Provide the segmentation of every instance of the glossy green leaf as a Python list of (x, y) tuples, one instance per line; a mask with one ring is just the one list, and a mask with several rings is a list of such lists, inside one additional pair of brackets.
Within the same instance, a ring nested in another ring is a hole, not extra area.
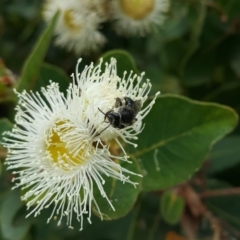
[(19, 192), (19, 191), (14, 190), (16, 191), (10, 191), (10, 192), (2, 204), (1, 209), (1, 227), (2, 233), (4, 237), (5, 238), (9, 240), (22, 240), (27, 233), (30, 227), (30, 225), (25, 223), (20, 225), (18, 224), (14, 224), (14, 218), (17, 212), (20, 208), (21, 206), (21, 202)]
[[(127, 71), (127, 73), (130, 73), (132, 70), (134, 73), (138, 73), (134, 60), (130, 54), (126, 51), (122, 50), (111, 50), (102, 55), (101, 58), (103, 58), (103, 61), (106, 62), (110, 62), (111, 57), (112, 58), (115, 58), (117, 61), (117, 72), (118, 76), (122, 77), (124, 72)], [(103, 68), (105, 68), (105, 65), (103, 65)]]
[[(114, 219), (125, 216), (132, 208), (136, 200), (138, 195), (141, 188), (140, 184), (141, 184), (142, 177), (132, 175), (124, 173), (129, 176), (131, 181), (139, 184), (135, 187), (131, 184), (122, 182), (118, 180), (111, 178), (105, 178), (105, 183), (103, 187), (110, 201), (116, 210), (114, 212), (106, 200), (106, 199), (102, 197), (98, 189), (95, 189), (94, 196), (99, 207), (103, 215), (103, 218), (107, 220)], [(133, 161), (133, 164), (124, 162), (121, 165), (121, 166), (139, 175), (140, 170), (137, 162)], [(93, 207), (93, 211), (98, 215), (95, 207)]]
[(40, 88), (49, 84), (50, 80), (54, 82), (55, 82), (59, 83), (60, 89), (60, 91), (65, 92), (69, 85), (70, 81), (70, 79), (64, 71), (58, 67), (55, 66), (50, 64), (44, 63), (41, 68), (40, 71), (39, 76), (37, 80), (33, 90), (40, 90)]
[(170, 224), (174, 224), (178, 223), (182, 215), (184, 208), (185, 203), (183, 198), (175, 194), (175, 193), (171, 191), (168, 191), (164, 192), (160, 200), (160, 209), (162, 218), (168, 223)]
[(56, 22), (58, 17), (58, 13), (56, 13), (53, 18), (51, 22), (39, 39), (37, 43), (29, 57), (27, 59), (24, 65), (21, 78), (18, 81), (18, 83), (16, 87), (18, 91), (26, 90), (30, 90), (34, 88), (36, 81), (38, 78), (41, 67), (48, 48), (51, 40)]
[(144, 121), (146, 126), (138, 141), (139, 146), (136, 150), (131, 149), (130, 157), (138, 159), (143, 170), (144, 177), (143, 180), (143, 190), (149, 190), (164, 189), (184, 181), (188, 179), (201, 165), (205, 159), (213, 143), (219, 140), (225, 135), (234, 129), (236, 125), (238, 117), (234, 110), (228, 107), (217, 104), (209, 103), (204, 103), (196, 101), (183, 97), (178, 97), (170, 94), (159, 97), (156, 102), (151, 111)]
[(7, 118), (3, 118), (1, 119), (0, 120), (0, 143), (2, 140), (2, 133), (5, 133), (3, 132), (8, 131), (12, 129), (13, 125)]
[(210, 154), (209, 159), (209, 166), (208, 173), (211, 174), (215, 174), (222, 171), (232, 167), (240, 163), (240, 136), (238, 135), (234, 135), (225, 138), (217, 143), (213, 148)]

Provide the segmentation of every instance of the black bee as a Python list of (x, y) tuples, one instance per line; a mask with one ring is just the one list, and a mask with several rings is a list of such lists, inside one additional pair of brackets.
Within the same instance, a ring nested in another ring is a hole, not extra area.
[(137, 120), (136, 116), (137, 114), (140, 110), (142, 105), (141, 100), (137, 100), (135, 101), (128, 97), (123, 97), (124, 103), (120, 98), (116, 98), (115, 107), (119, 109), (116, 113), (113, 109), (105, 113), (103, 112), (99, 109), (105, 116), (104, 120), (108, 119), (109, 124), (106, 128), (101, 131), (101, 133), (111, 125), (111, 126), (115, 128), (122, 129), (133, 124)]

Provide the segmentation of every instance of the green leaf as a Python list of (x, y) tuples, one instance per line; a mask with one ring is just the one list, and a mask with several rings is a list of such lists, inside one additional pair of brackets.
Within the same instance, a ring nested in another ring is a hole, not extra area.
[[(114, 212), (106, 200), (106, 199), (102, 197), (98, 189), (95, 189), (94, 194), (95, 199), (103, 215), (103, 218), (107, 220), (114, 219), (125, 216), (132, 208), (136, 200), (140, 190), (141, 189), (140, 184), (142, 179), (141, 177), (132, 175), (125, 173), (125, 174), (130, 176), (130, 180), (139, 184), (135, 187), (131, 184), (122, 182), (118, 180), (111, 178), (105, 178), (105, 183), (103, 187), (110, 201), (116, 210)], [(132, 164), (124, 162), (120, 165), (123, 167), (139, 175), (140, 169), (135, 160)], [(96, 207), (93, 207), (93, 210), (96, 215), (99, 215), (96, 210)]]
[(48, 85), (50, 80), (51, 80), (54, 82), (58, 82), (60, 87), (60, 89), (62, 92), (66, 92), (67, 87), (68, 88), (70, 81), (70, 79), (63, 70), (58, 67), (55, 66), (50, 64), (44, 63), (41, 68), (40, 73), (33, 90), (40, 90), (41, 87)]
[[(134, 73), (138, 73), (134, 60), (130, 54), (126, 51), (122, 50), (111, 50), (102, 55), (101, 58), (103, 58), (103, 61), (106, 62), (110, 62), (111, 57), (112, 58), (115, 58), (117, 61), (117, 73), (121, 78), (126, 70), (129, 74), (132, 70)], [(101, 67), (105, 68), (105, 64)]]
[(12, 129), (13, 125), (7, 118), (4, 118), (0, 119), (0, 143), (2, 140), (2, 134), (6, 131), (8, 131)]
[(213, 148), (211, 152), (209, 157), (210, 161), (210, 165), (208, 171), (209, 174), (215, 174), (231, 167), (240, 163), (240, 136), (238, 135), (233, 135), (235, 136), (230, 136), (225, 138), (216, 144)]
[(25, 223), (26, 224), (16, 225), (14, 223), (14, 218), (17, 212), (21, 207), (21, 203), (19, 193), (19, 191), (10, 191), (6, 198), (2, 204), (1, 209), (1, 227), (2, 233), (5, 238), (9, 240), (19, 240), (23, 239), (26, 235), (30, 227), (30, 225)]
[(156, 102), (151, 111), (144, 122), (146, 122), (146, 126), (138, 141), (139, 146), (137, 151), (129, 148), (131, 152), (130, 156), (140, 161), (144, 176), (143, 181), (143, 189), (147, 191), (167, 188), (184, 181), (190, 177), (201, 165), (205, 159), (213, 143), (219, 140), (225, 135), (234, 129), (236, 125), (238, 117), (234, 110), (228, 107), (217, 104), (199, 102), (183, 97), (178, 97), (170, 94), (159, 97)]
[(160, 200), (160, 209), (162, 218), (168, 223), (170, 224), (174, 224), (178, 223), (182, 215), (184, 208), (185, 203), (183, 198), (175, 194), (175, 193), (171, 191), (168, 191), (164, 192)]
[(18, 91), (27, 90), (33, 89), (36, 83), (44, 58), (50, 43), (54, 29), (59, 13), (58, 15), (58, 11), (54, 16), (50, 24), (49, 25), (43, 33), (32, 52), (26, 61), (24, 65), (21, 78), (18, 81), (18, 83), (16, 87)]

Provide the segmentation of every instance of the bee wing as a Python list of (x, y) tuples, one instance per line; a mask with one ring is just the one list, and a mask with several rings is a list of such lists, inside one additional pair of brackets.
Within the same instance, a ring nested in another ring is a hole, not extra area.
[(134, 109), (135, 113), (137, 113), (141, 110), (142, 104), (141, 100), (136, 100), (134, 105)]
[(121, 107), (122, 105), (122, 100), (121, 99), (117, 97), (115, 103), (115, 108)]

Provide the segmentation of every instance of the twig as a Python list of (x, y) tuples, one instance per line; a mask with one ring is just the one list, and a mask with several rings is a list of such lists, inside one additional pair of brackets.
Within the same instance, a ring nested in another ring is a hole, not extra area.
[(235, 229), (236, 228), (234, 228), (229, 224), (226, 222), (222, 222), (222, 224), (227, 231), (234, 237), (237, 239), (240, 239), (240, 231)]
[(205, 198), (214, 197), (223, 196), (236, 195), (240, 195), (240, 187), (236, 187), (236, 188), (218, 189), (214, 190), (207, 190), (199, 194), (200, 198)]
[[(182, 196), (185, 198), (187, 206), (190, 211), (191, 215), (195, 218), (202, 217), (206, 218), (210, 223), (213, 229), (213, 235), (212, 239), (215, 240), (220, 240), (221, 234), (222, 234), (222, 230), (221, 225), (217, 218), (213, 216), (211, 212), (207, 209), (201, 199), (199, 194), (194, 191), (191, 186), (184, 184), (186, 185), (182, 185)], [(185, 231), (185, 233), (192, 237), (190, 238), (194, 240), (194, 232), (189, 231)], [(187, 222), (181, 221), (183, 226), (185, 222), (185, 229), (183, 230), (189, 230), (189, 224), (186, 225)]]
[(208, 210), (204, 210), (206, 211), (203, 214), (203, 215), (211, 224), (214, 232), (213, 234), (213, 238), (211, 239), (216, 240), (220, 240), (221, 235), (222, 231), (221, 225), (217, 219), (218, 218), (215, 218)]

